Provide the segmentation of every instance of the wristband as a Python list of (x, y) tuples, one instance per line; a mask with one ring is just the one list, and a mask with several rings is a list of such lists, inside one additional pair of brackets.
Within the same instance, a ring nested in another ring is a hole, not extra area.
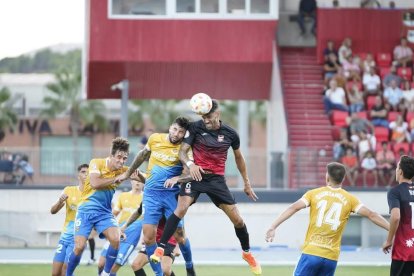
[(189, 167), (194, 164), (194, 162), (190, 160), (186, 162), (186, 166)]

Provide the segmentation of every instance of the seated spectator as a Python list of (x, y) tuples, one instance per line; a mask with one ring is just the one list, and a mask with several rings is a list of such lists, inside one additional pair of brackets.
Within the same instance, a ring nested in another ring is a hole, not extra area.
[(378, 185), (378, 176), (376, 168), (377, 168), (377, 164), (373, 154), (372, 151), (367, 151), (364, 158), (362, 160), (361, 165), (363, 176), (363, 183), (364, 187), (367, 187), (367, 182), (366, 180), (368, 173), (372, 173), (374, 177), (374, 186), (377, 187)]
[(357, 113), (353, 113), (347, 120), (349, 127), (349, 128), (351, 135), (355, 135), (362, 131), (368, 133), (374, 133), (374, 127), (371, 123), (371, 122), (364, 118), (360, 118)]
[(389, 124), (387, 117), (388, 117), (388, 111), (383, 104), (382, 99), (380, 96), (376, 96), (375, 100), (375, 104), (371, 110), (370, 113), (371, 123), (375, 126), (379, 126), (388, 128)]
[(351, 141), (352, 141), (357, 145), (358, 155), (360, 159), (362, 159), (368, 151), (373, 151), (376, 147), (376, 139), (374, 135), (370, 134), (369, 134), (365, 131), (361, 131), (355, 135), (351, 135)]
[(362, 68), (364, 73), (370, 73), (371, 69), (376, 67), (376, 63), (373, 57), (372, 53), (367, 53), (365, 60), (362, 61)]
[(385, 186), (391, 186), (395, 179), (395, 172), (396, 160), (393, 151), (390, 149), (388, 149), (388, 142), (384, 141), (383, 140), (381, 150), (379, 150), (376, 154), (377, 167), (380, 180), (380, 184), (381, 183)]
[(341, 66), (338, 60), (337, 61), (337, 57), (334, 53), (330, 53), (324, 65), (325, 84), (328, 84), (331, 78), (335, 76), (337, 74), (338, 70)]
[(399, 45), (395, 47), (393, 52), (394, 56), (394, 62), (395, 62), (397, 66), (407, 67), (412, 66), (413, 53), (411, 48), (407, 45), (407, 39), (404, 37), (400, 39), (400, 45)]
[(409, 81), (405, 80), (403, 83), (403, 96), (405, 107), (408, 113), (409, 112), (414, 112), (414, 89)]
[(381, 8), (381, 5), (379, 1), (377, 0), (361, 0), (361, 8)]
[(397, 70), (396, 66), (391, 66), (389, 74), (385, 75), (383, 81), (383, 85), (384, 89), (390, 86), (391, 86), (391, 82), (394, 80), (395, 81), (397, 86), (400, 87), (402, 80), (400, 76), (398, 76), (397, 71)]
[(305, 23), (304, 24), (305, 18), (312, 18), (314, 21), (312, 28), (312, 34), (315, 34), (316, 28), (316, 15), (317, 5), (316, 0), (301, 0), (299, 5), (299, 9), (298, 22), (301, 32), (301, 36), (306, 34)]
[(411, 138), (408, 132), (408, 125), (403, 119), (402, 115), (398, 115), (396, 119), (397, 120), (392, 122), (388, 125), (392, 132), (391, 138), (391, 142), (392, 141), (396, 143), (411, 142)]
[(341, 46), (338, 51), (338, 55), (339, 61), (341, 64), (345, 64), (344, 63), (349, 56), (352, 56), (352, 52), (351, 45), (352, 47), (352, 42), (351, 38), (345, 38)]
[(336, 161), (340, 161), (343, 156), (344, 156), (346, 149), (347, 148), (352, 148), (354, 145), (349, 138), (346, 129), (341, 129), (340, 132), (340, 136), (338, 140), (334, 142), (333, 149), (333, 156), (335, 160)]
[(400, 105), (402, 102), (403, 97), (402, 90), (397, 86), (397, 82), (394, 80), (392, 80), (389, 87), (387, 87), (384, 91), (384, 95), (385, 107), (389, 110), (400, 111), (404, 111), (400, 109), (403, 109), (406, 107)]
[(344, 70), (344, 74), (345, 78), (349, 79), (360, 80), (360, 76), (361, 70), (359, 61), (360, 61), (358, 57), (356, 57), (348, 56), (344, 61), (342, 64)]
[(358, 173), (359, 168), (358, 159), (352, 148), (347, 148), (346, 151), (346, 155), (342, 158), (341, 163), (345, 166), (346, 170), (346, 177), (348, 180), (351, 186), (355, 186), (356, 181), (358, 177), (359, 171)]
[(380, 87), (381, 83), (380, 77), (376, 74), (376, 71), (374, 67), (371, 67), (369, 73), (365, 73), (363, 76), (363, 83), (365, 94), (365, 96), (374, 95), (380, 95), (381, 93)]
[(359, 112), (364, 110), (364, 102), (363, 93), (358, 89), (358, 85), (354, 84), (347, 94), (348, 95), (349, 105), (349, 109), (351, 114), (354, 113)]
[(338, 56), (336, 48), (335, 50), (334, 42), (332, 40), (328, 40), (327, 43), (327, 47), (323, 50), (324, 60), (327, 61), (328, 61), (329, 57), (330, 54), (334, 54), (337, 59)]
[(345, 111), (348, 112), (348, 107), (346, 103), (344, 88), (337, 87), (337, 83), (336, 81), (332, 79), (329, 84), (330, 84), (330, 87), (325, 93), (324, 99), (323, 99), (325, 111), (326, 114), (330, 114), (330, 113), (332, 109), (337, 110)]

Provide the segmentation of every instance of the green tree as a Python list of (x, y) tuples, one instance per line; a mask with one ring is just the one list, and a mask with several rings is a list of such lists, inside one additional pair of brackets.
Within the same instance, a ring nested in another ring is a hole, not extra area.
[(11, 94), (10, 90), (6, 87), (4, 87), (0, 89), (0, 142), (4, 139), (5, 135), (5, 129), (15, 127), (16, 123), (17, 123), (18, 117), (14, 110), (13, 111), (10, 97), (11, 99)]

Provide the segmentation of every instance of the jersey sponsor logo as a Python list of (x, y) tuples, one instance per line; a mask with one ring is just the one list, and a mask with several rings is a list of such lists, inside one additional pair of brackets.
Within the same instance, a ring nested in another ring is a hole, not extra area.
[(174, 162), (178, 160), (177, 156), (176, 155), (174, 156), (170, 156), (164, 153), (158, 152), (152, 152), (151, 155), (155, 157), (157, 159), (164, 162), (167, 161)]
[(414, 238), (412, 238), (405, 241), (405, 243), (406, 247), (410, 248), (414, 246)]
[(208, 135), (208, 134), (204, 132), (203, 134), (202, 132), (202, 136), (204, 136)]
[(217, 141), (219, 142), (223, 142), (224, 140), (224, 135), (218, 135)]
[(75, 204), (71, 204), (69, 208), (74, 211), (78, 210), (77, 209), (77, 205)]
[(190, 136), (190, 132), (187, 130), (185, 134), (184, 138), (188, 138)]
[(187, 182), (189, 183), (186, 183), (185, 188), (185, 192), (186, 194), (190, 194), (191, 192), (191, 182)]

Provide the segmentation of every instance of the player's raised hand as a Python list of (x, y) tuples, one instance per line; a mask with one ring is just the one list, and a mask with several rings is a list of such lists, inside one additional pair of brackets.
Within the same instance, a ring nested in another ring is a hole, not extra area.
[(171, 188), (178, 183), (178, 179), (179, 177), (177, 176), (166, 180), (164, 184), (164, 187), (167, 188)]
[(254, 201), (255, 201), (259, 198), (258, 197), (255, 193), (253, 189), (252, 189), (250, 185), (246, 186), (245, 184), (244, 191), (248, 197)]
[(202, 173), (204, 173), (204, 171), (200, 166), (193, 164), (189, 167), (191, 177), (195, 180), (197, 181), (201, 181), (202, 179)]
[(384, 253), (386, 254), (390, 253), (392, 246), (392, 242), (385, 241), (382, 247)]
[(266, 234), (265, 238), (266, 242), (272, 242), (274, 239), (275, 233), (275, 229), (270, 228), (266, 233)]

